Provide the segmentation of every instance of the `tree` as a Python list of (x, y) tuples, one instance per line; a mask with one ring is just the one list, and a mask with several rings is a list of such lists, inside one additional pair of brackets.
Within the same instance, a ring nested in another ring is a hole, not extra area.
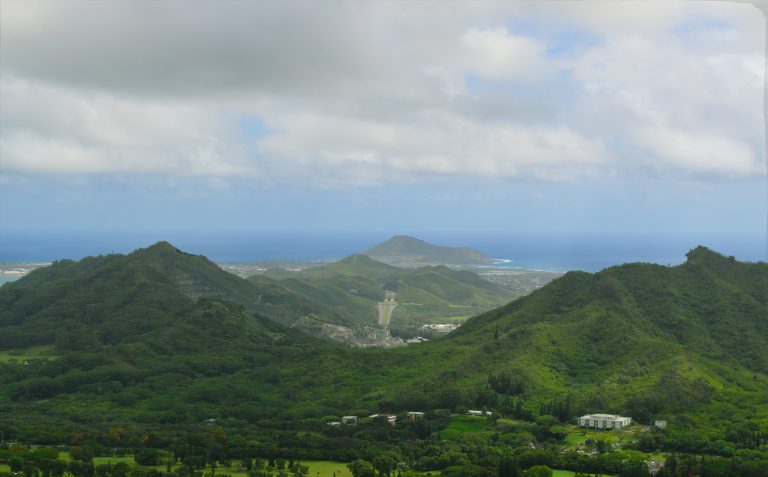
[(500, 477), (520, 477), (520, 470), (515, 460), (509, 456), (504, 456), (499, 464), (498, 475)]
[(296, 463), (294, 467), (294, 473), (295, 477), (305, 477), (309, 476), (309, 467), (307, 466)]
[(144, 448), (137, 453), (134, 458), (135, 462), (143, 466), (155, 466), (160, 464), (161, 460), (161, 455), (159, 451), (155, 449), (150, 449)]
[(523, 472), (524, 477), (552, 477), (553, 471), (549, 467), (541, 465), (537, 465), (530, 468)]
[(394, 468), (396, 464), (396, 460), (392, 456), (388, 454), (383, 454), (375, 456), (372, 460), (373, 468), (379, 471), (380, 475), (385, 475), (388, 477)]
[(355, 461), (347, 465), (347, 466), (354, 477), (375, 477), (374, 467), (369, 463), (360, 459)]

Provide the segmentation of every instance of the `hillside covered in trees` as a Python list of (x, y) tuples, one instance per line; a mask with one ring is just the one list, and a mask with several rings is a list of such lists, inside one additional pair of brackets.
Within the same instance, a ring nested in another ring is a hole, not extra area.
[[(727, 456), (739, 449), (763, 446), (768, 423), (768, 264), (742, 263), (699, 246), (690, 252), (686, 263), (672, 268), (648, 264), (619, 265), (594, 274), (571, 272), (534, 293), (472, 319), (444, 339), (400, 349), (351, 349), (318, 339), (259, 315), (258, 308), (239, 303), (250, 297), (250, 282), (215, 273), (204, 258), (185, 254), (165, 243), (124, 256), (116, 255), (58, 262), (0, 289), (0, 427), (6, 438), (46, 444), (66, 443), (74, 432), (85, 432), (98, 441), (117, 426), (168, 443), (172, 435), (197, 429), (210, 418), (224, 431), (267, 445), (283, 445), (298, 455), (342, 459), (363, 456), (371, 446), (381, 450), (388, 440), (329, 430), (325, 422), (342, 416), (427, 411), (426, 427), (412, 429), (412, 438), (425, 439), (447, 424), (446, 415), (470, 408), (488, 409), (501, 418), (540, 426), (521, 433), (524, 442), (559, 442), (559, 427), (588, 412), (612, 412), (631, 416), (637, 421), (668, 420), (668, 429), (646, 445), (654, 448)], [(218, 280), (204, 290), (194, 274), (209, 270)], [(315, 433), (300, 439), (303, 429)]]

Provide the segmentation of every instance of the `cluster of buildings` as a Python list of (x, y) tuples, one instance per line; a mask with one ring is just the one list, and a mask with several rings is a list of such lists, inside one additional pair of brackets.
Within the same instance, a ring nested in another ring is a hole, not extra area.
[[(358, 416), (352, 415), (347, 416), (343, 416), (340, 421), (331, 421), (326, 424), (331, 426), (352, 425), (358, 423)], [(374, 420), (375, 419), (385, 419), (389, 425), (395, 426), (398, 419), (396, 415), (381, 413), (369, 415), (368, 419)], [(425, 414), (424, 412), (414, 411), (410, 411), (406, 413), (406, 420), (415, 420), (423, 418)]]
[[(578, 427), (592, 428), (600, 430), (619, 429), (623, 429), (629, 427), (632, 422), (632, 418), (618, 415), (608, 414), (588, 414), (578, 418)], [(388, 424), (394, 426), (397, 422), (397, 416), (392, 414), (380, 413), (367, 416), (370, 420), (379, 419), (385, 419)], [(326, 424), (336, 426), (357, 424), (358, 420), (358, 416), (352, 415), (347, 416), (343, 416), (340, 421), (332, 421)], [(472, 410), (468, 410), (466, 415), (477, 417), (492, 416), (492, 411)], [(417, 411), (410, 411), (406, 413), (406, 420), (415, 420), (423, 418), (426, 413)], [(663, 420), (655, 420), (654, 426), (661, 429), (666, 427), (667, 422)]]

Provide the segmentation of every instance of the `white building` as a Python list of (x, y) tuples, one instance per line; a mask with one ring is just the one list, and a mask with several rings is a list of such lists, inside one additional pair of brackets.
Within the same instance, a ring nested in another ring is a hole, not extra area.
[(667, 425), (667, 421), (665, 420), (655, 420), (654, 422), (654, 426), (660, 429), (665, 429)]
[(628, 427), (632, 421), (631, 417), (625, 417), (616, 415), (602, 414), (592, 414), (583, 416), (578, 419), (578, 423), (579, 427), (583, 427), (599, 429), (622, 429)]
[(343, 416), (342, 419), (342, 424), (356, 424), (358, 421), (358, 417), (356, 416)]
[(378, 413), (379, 414), (374, 414), (369, 416), (369, 418), (374, 419), (386, 419), (388, 423), (389, 424), (393, 426), (396, 425), (397, 417), (398, 416), (388, 414), (384, 414)]
[(411, 412), (407, 412), (407, 419), (412, 420), (420, 419), (424, 417), (425, 412), (421, 412), (409, 411)]

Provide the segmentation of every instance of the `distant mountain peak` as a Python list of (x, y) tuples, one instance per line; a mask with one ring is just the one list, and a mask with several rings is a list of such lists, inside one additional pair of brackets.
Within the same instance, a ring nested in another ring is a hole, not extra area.
[(727, 257), (704, 246), (700, 245), (686, 253), (687, 260), (686, 263), (691, 264), (705, 263), (722, 262), (736, 260), (732, 257)]
[(472, 248), (460, 247), (450, 247), (435, 245), (408, 235), (396, 235), (387, 240), (367, 250), (364, 254), (377, 260), (394, 265), (408, 265), (413, 266), (447, 264), (475, 265), (492, 263), (490, 259), (481, 252)]
[(164, 241), (159, 241), (154, 244), (147, 247), (143, 250), (154, 251), (170, 251), (181, 252), (181, 250), (176, 247), (169, 242), (162, 240)]

